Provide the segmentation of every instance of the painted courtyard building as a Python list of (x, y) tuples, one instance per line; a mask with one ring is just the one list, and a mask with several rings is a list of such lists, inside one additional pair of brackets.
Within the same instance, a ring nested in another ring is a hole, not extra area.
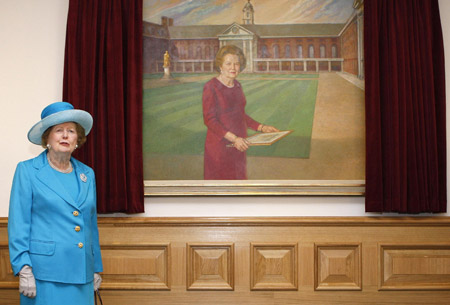
[(144, 73), (155, 73), (163, 71), (163, 55), (167, 49), (171, 57), (171, 72), (190, 73), (196, 73), (213, 72), (213, 60), (220, 46), (232, 44), (241, 48), (246, 56), (247, 62), (246, 73), (278, 73), (343, 72), (351, 74), (361, 79), (364, 79), (363, 58), (363, 1), (355, 1), (353, 13), (346, 23), (339, 24), (321, 23), (297, 24), (271, 24), (263, 25), (254, 23), (254, 7), (248, 0), (243, 9), (243, 16), (242, 23), (234, 23), (226, 25), (205, 25), (175, 26), (172, 18), (162, 17), (161, 25), (144, 21)]

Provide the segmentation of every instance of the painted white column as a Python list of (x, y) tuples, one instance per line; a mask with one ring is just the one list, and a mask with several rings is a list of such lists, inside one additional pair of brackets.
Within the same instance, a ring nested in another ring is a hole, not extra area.
[(253, 40), (249, 40), (248, 42), (249, 44), (249, 48), (250, 50), (249, 55), (250, 53), (249, 64), (250, 64), (249, 67), (249, 72), (253, 73), (254, 69), (253, 56)]
[(364, 39), (363, 32), (363, 13), (361, 10), (358, 12), (357, 19), (357, 34), (358, 42), (357, 40), (358, 48), (358, 76), (360, 79), (364, 79), (364, 60), (363, 41), (363, 37)]
[(249, 52), (250, 47), (248, 45), (249, 41), (248, 40), (244, 40), (242, 41), (243, 47), (243, 51), (245, 56), (247, 60), (247, 65), (245, 69), (246, 72), (251, 72), (251, 66), (253, 65), (249, 64), (253, 61), (252, 60), (251, 52)]

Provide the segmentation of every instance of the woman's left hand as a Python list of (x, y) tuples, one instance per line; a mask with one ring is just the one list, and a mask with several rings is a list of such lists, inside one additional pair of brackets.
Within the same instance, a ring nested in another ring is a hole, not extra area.
[(278, 132), (280, 131), (276, 128), (272, 126), (268, 125), (263, 125), (261, 128), (261, 132), (265, 133), (274, 132)]
[(99, 289), (100, 285), (101, 285), (102, 279), (99, 273), (94, 273), (94, 291)]
[(242, 152), (246, 151), (249, 147), (249, 142), (245, 139), (240, 137), (236, 137), (236, 138), (233, 144), (234, 144), (234, 147), (241, 152)]

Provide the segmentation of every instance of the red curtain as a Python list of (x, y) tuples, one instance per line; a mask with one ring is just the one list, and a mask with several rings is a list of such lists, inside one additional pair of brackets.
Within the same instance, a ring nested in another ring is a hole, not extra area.
[(63, 93), (64, 100), (70, 102), (77, 108), (83, 109), (91, 113), (94, 119), (94, 126), (84, 147), (77, 152), (76, 157), (92, 167), (96, 174), (99, 213), (123, 212), (128, 213), (144, 212), (143, 192), (142, 125), (142, 0), (70, 0), (67, 25)]
[(366, 86), (365, 92), (366, 114), (366, 212), (396, 212), (403, 213), (446, 212), (447, 202), (446, 162), (445, 81), (443, 40), (437, 0), (366, 0), (364, 4), (364, 18)]

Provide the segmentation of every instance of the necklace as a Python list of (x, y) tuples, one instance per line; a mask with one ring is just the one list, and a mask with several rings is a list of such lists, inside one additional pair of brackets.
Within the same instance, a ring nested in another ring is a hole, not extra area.
[(59, 172), (67, 174), (67, 173), (71, 173), (73, 169), (72, 165), (69, 161), (69, 165), (68, 168), (67, 168), (63, 170), (59, 169), (50, 159), (49, 155), (47, 153), (47, 159), (49, 163), (50, 166), (55, 170)]

